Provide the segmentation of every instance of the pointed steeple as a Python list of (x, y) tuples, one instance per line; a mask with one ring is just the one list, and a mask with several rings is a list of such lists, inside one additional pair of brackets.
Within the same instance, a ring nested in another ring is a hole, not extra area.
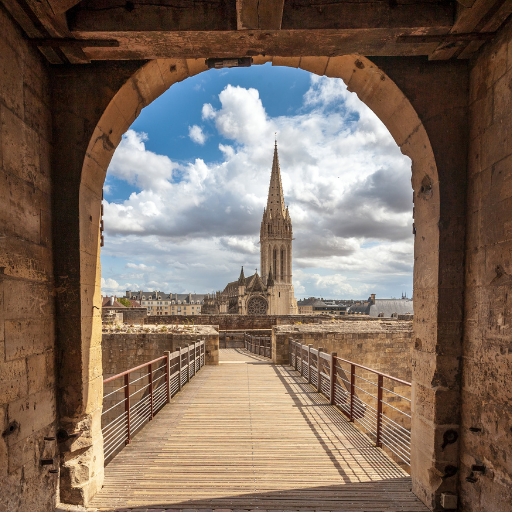
[(241, 286), (245, 286), (246, 282), (243, 269), (243, 266), (242, 266), (240, 275), (238, 281), (238, 285)]
[(285, 205), (282, 187), (277, 146), (277, 140), (275, 144), (272, 168), (267, 205), (267, 211), (270, 215), (272, 217), (276, 218), (280, 216), (285, 217)]
[(267, 287), (271, 287), (274, 286), (274, 282), (272, 270), (272, 266), (270, 266), (269, 275), (267, 281)]

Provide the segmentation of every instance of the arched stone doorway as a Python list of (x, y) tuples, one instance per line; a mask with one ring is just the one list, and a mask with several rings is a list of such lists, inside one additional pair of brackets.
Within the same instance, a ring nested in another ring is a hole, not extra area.
[[(423, 96), (414, 102), (422, 111), (422, 120), (404, 92), (379, 66), (362, 56), (348, 55), (337, 57), (256, 57), (255, 65), (271, 61), (273, 65), (297, 67), (319, 75), (342, 78), (352, 92), (374, 111), (388, 129), (404, 154), (412, 159), (412, 184), (414, 192), (415, 246), (414, 288), (416, 349), (413, 358), (413, 435), (412, 472), (414, 491), (427, 505), (432, 505), (441, 490), (455, 490), (455, 479), (443, 479), (443, 467), (457, 464), (457, 444), (440, 451), (438, 440), (448, 425), (458, 428), (458, 404), (446, 414), (445, 400), (454, 398), (458, 402), (457, 361), (460, 332), (456, 329), (461, 320), (462, 268), (457, 269), (457, 259), (463, 256), (456, 251), (461, 234), (456, 222), (460, 218), (461, 198), (451, 204), (442, 198), (447, 194), (441, 188), (438, 174), (440, 154), (445, 173), (460, 173), (466, 162), (452, 158), (441, 131), (435, 130), (439, 123), (463, 125), (463, 118), (441, 119), (442, 109), (435, 104), (430, 117), (430, 106)], [(73, 190), (78, 203), (79, 243), (70, 247), (71, 261), (61, 263), (60, 273), (69, 268), (67, 278), (74, 280), (66, 292), (75, 293), (81, 328), (78, 345), (62, 359), (66, 372), (61, 372), (60, 384), (61, 420), (75, 427), (79, 424), (87, 434), (80, 446), (71, 446), (62, 467), (61, 494), (69, 501), (86, 503), (101, 485), (103, 474), (100, 422), (102, 396), (100, 291), (100, 207), (104, 180), (110, 160), (123, 134), (130, 126), (142, 109), (175, 83), (207, 70), (203, 59), (163, 59), (149, 62), (138, 69), (122, 84), (105, 86), (102, 101), (111, 100), (92, 115), (100, 120), (88, 129), (92, 132), (81, 163), (81, 175), (77, 191)], [(421, 76), (409, 85), (399, 69), (396, 75), (411, 99), (418, 81), (427, 89), (429, 84), (423, 83)], [(453, 259), (452, 275), (440, 275), (440, 261)], [(441, 343), (450, 348), (447, 359), (437, 349)], [(393, 68), (393, 62), (381, 62), (381, 66)], [(451, 306), (450, 318), (442, 315)], [(77, 375), (72, 369), (82, 370)]]

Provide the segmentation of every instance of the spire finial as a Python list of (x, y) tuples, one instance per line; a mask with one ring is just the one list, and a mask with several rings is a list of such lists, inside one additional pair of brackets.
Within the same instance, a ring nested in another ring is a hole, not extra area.
[(276, 140), (273, 159), (270, 183), (269, 188), (269, 193), (267, 201), (267, 212), (269, 213), (269, 217), (273, 218), (277, 218), (280, 216), (285, 217), (286, 214), (282, 186), (279, 163), (277, 144), (277, 140)]

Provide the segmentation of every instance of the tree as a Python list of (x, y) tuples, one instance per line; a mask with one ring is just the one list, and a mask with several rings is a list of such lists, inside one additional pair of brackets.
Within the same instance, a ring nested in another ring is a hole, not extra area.
[(123, 305), (127, 307), (132, 307), (132, 305), (129, 299), (123, 298), (118, 298), (117, 301)]

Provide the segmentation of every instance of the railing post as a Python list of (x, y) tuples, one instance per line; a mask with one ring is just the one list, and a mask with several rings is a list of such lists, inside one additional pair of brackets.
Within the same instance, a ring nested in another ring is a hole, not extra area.
[(352, 422), (354, 421), (354, 411), (355, 389), (355, 365), (351, 363), (350, 384), (350, 414), (349, 421)]
[(179, 391), (183, 390), (182, 389), (182, 356), (181, 347), (178, 347), (179, 357), (179, 369), (178, 367), (179, 373), (179, 380), (178, 378), (179, 384)]
[(188, 345), (187, 348), (187, 383), (190, 382), (190, 345)]
[(127, 420), (127, 439), (125, 440), (125, 444), (131, 444), (131, 429), (130, 406), (130, 401), (129, 378), (129, 373), (124, 375), (125, 399), (125, 409)]
[(153, 382), (152, 367), (152, 363), (148, 364), (149, 376), (149, 384), (150, 404), (150, 420), (154, 419), (153, 418)]
[(166, 351), (165, 353), (167, 358), (166, 361), (166, 385), (167, 403), (170, 403), (171, 399), (170, 386), (170, 369), (171, 357), (171, 353), (170, 351)]
[(376, 447), (382, 447), (381, 437), (382, 425), (382, 413), (383, 383), (383, 377), (380, 373), (378, 376), (378, 388), (377, 421), (377, 432)]
[(294, 368), (297, 372), (298, 368), (298, 364), (297, 357), (298, 346), (297, 342), (294, 343), (295, 349), (295, 361), (294, 359), (295, 366), (294, 364), (295, 368)]
[(312, 344), (308, 344), (308, 383), (311, 384), (311, 349), (313, 346)]
[(335, 405), (335, 380), (337, 372), (336, 373), (336, 368), (337, 352), (331, 352), (330, 371), (330, 403), (331, 405)]
[(304, 351), (304, 346), (301, 342), (301, 348), (300, 352), (301, 360), (301, 376), (304, 376), (304, 357), (303, 359)]
[(321, 378), (322, 380), (321, 373), (322, 365), (321, 354), (324, 350), (323, 346), (322, 348), (318, 348), (317, 369), (317, 392), (321, 393)]

